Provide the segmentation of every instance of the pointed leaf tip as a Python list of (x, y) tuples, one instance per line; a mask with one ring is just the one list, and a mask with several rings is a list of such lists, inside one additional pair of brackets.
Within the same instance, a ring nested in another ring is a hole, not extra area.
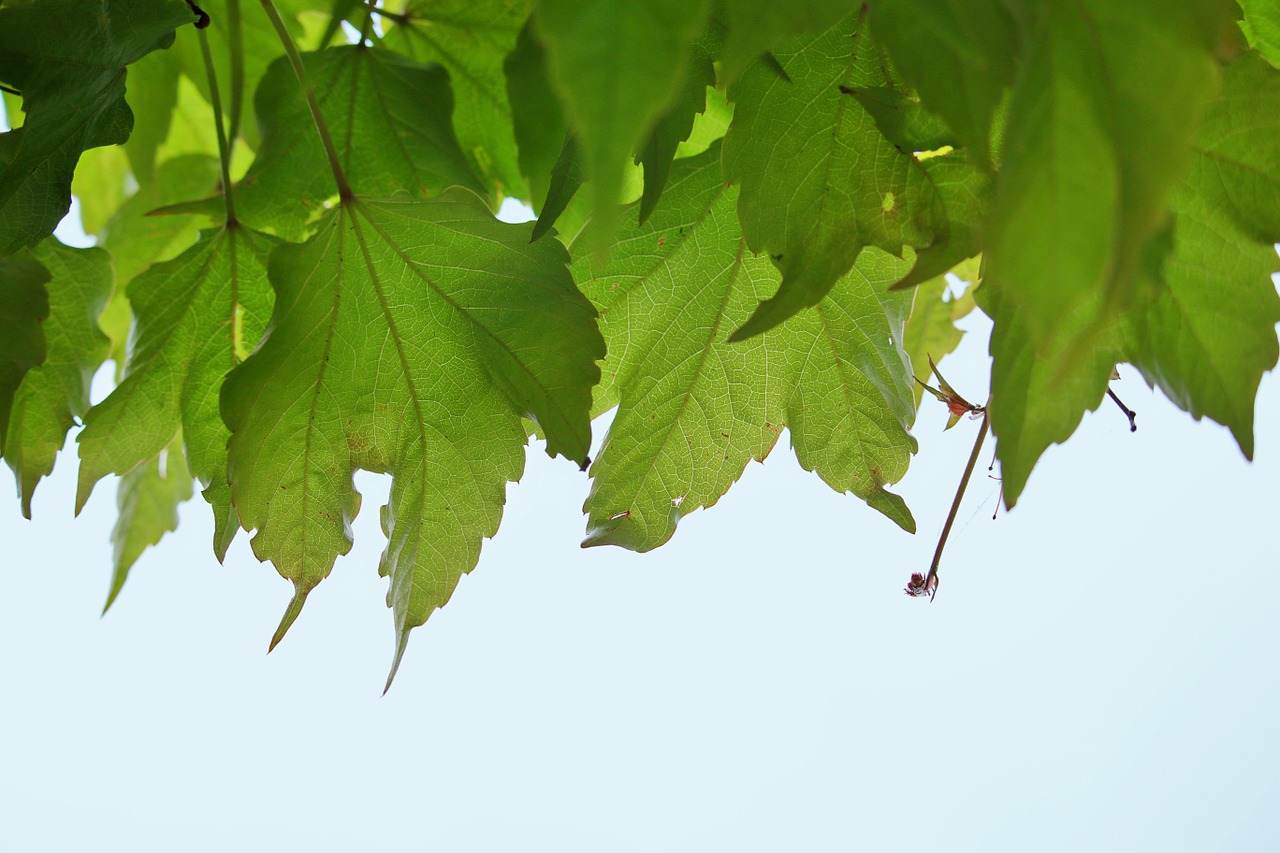
[(409, 637), (409, 628), (405, 627), (399, 631), (396, 650), (391, 668), (382, 695), (386, 695), (390, 688), (393, 682), (404, 655)]
[(279, 625), (272, 638), (267, 652), (269, 655), (284, 637), (300, 613), (310, 592), (310, 589), (304, 589), (301, 585), (295, 584), (295, 593), (288, 605)]

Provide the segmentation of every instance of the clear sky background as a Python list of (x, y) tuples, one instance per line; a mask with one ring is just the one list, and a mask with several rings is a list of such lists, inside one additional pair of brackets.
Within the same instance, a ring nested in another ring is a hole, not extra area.
[[(252, 555), (243, 533), (221, 567), (211, 554), (211, 511), (198, 498), (184, 508), (181, 529), (142, 557), (110, 614), (99, 616), (109, 583), (115, 483), (105, 480), (74, 522), (74, 440), (35, 496), (33, 522), (23, 521), (8, 468), (0, 479), (0, 851), (350, 851), (378, 845), (437, 851), (1280, 851), (1280, 603), (1275, 585), (1280, 474), (1280, 382), (1268, 375), (1257, 407), (1257, 461), (1248, 465), (1223, 428), (1191, 421), (1126, 367), (1116, 389), (1139, 414), (1136, 435), (1110, 401), (1040, 463), (1017, 510), (992, 522), (998, 491), (985, 452), (942, 563), (942, 586), (934, 603), (902, 595), (910, 574), (927, 566), (978, 426), (967, 420), (944, 434), (945, 408), (927, 402), (915, 428), (922, 449), (900, 489), (919, 521), (916, 537), (798, 468), (785, 435), (765, 465), (754, 464), (718, 506), (686, 517), (672, 542), (649, 555), (579, 547), (588, 477), (531, 445), (524, 481), (510, 488), (502, 528), (446, 608), (415, 632), (391, 693), (380, 696), (394, 645), (378, 564), (386, 479), (364, 474), (355, 548), (315, 592), (287, 639), (269, 656), (264, 652), (292, 588)], [(987, 324), (976, 317), (962, 350), (941, 365), (969, 400), (985, 399)], [(109, 390), (109, 367), (95, 383), (95, 401)]]

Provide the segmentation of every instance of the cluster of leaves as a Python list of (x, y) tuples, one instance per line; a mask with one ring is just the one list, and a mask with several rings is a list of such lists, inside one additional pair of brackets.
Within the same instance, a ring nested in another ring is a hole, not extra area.
[[(1008, 505), (1015, 504), (1037, 459), (1100, 404), (1116, 362), (1129, 362), (1187, 412), (1227, 424), (1247, 456), (1253, 452), (1252, 406), (1261, 375), (1276, 364), (1280, 301), (1272, 284), (1280, 219), (1280, 7), (1268, 0), (1078, 0), (406, 0), (286, 0), (202, 2), (210, 27), (185, 0), (31, 0), (0, 6), (0, 76), (11, 126), (0, 144), (0, 450), (17, 477), (25, 514), (71, 427), (81, 421), (79, 506), (104, 475), (121, 475), (112, 599), (141, 551), (173, 527), (197, 480), (214, 514), (219, 559), (240, 529), (296, 590), (273, 645), (351, 542), (356, 468), (392, 474), (383, 561), (401, 658), (410, 631), (446, 601), (499, 523), (507, 483), (520, 478), (528, 434), (590, 472), (587, 542), (648, 551), (670, 539), (681, 516), (715, 503), (786, 427), (802, 466), (913, 531), (910, 510), (888, 487), (906, 474), (923, 363), (957, 345), (954, 319), (977, 303), (994, 321), (991, 417)], [(70, 249), (49, 236), (76, 192), (95, 249)], [(87, 382), (107, 358), (118, 366), (118, 387), (90, 409)], [(537, 223), (501, 224), (491, 213), (506, 197), (530, 203)], [(587, 459), (592, 417), (618, 409), (597, 460)], [(982, 284), (946, 301), (947, 272)]]

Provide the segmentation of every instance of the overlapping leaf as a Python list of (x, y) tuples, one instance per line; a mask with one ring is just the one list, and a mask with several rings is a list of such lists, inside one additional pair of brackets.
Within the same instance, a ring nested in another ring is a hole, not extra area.
[(756, 64), (734, 88), (735, 116), (724, 143), (725, 176), (741, 186), (738, 211), (750, 248), (768, 253), (783, 274), (783, 285), (774, 297), (759, 308), (737, 334), (742, 338), (766, 330), (802, 309), (817, 304), (867, 245), (900, 255), (905, 245), (926, 246), (935, 241), (942, 215), (933, 185), (911, 154), (900, 150), (879, 131), (873, 118), (848, 90), (893, 87), (861, 15), (847, 18), (822, 34), (795, 40), (773, 51), (790, 79), (783, 79)]
[(123, 475), (160, 454), (181, 431), (191, 472), (203, 482), (215, 516), (215, 551), (221, 559), (236, 529), (225, 475), (228, 432), (219, 415), (219, 392), (224, 378), (258, 340), (270, 314), (271, 294), (266, 275), (266, 258), (275, 241), (266, 235), (237, 226), (214, 229), (202, 235), (199, 241), (173, 260), (156, 264), (129, 284), (128, 292), (136, 319), (133, 342), (122, 383), (85, 417), (85, 428), (78, 438), (81, 461), (76, 511), (84, 504), (97, 481), (108, 473)]
[(82, 150), (122, 143), (128, 138), (134, 119), (125, 99), (125, 67), (151, 51), (171, 45), (175, 28), (195, 20), (182, 0), (105, 0), (92, 10), (77, 0), (40, 0), (0, 8), (0, 81), (23, 92), (24, 126), (0, 136), (0, 256), (35, 244), (52, 231), (69, 207), (72, 175)]
[(721, 177), (719, 144), (703, 154), (676, 162), (664, 202), (645, 226), (627, 225), (606, 264), (595, 260), (586, 235), (575, 246), (575, 276), (598, 307), (609, 350), (594, 410), (620, 406), (601, 453), (592, 467), (593, 487), (585, 508), (589, 516), (587, 544), (616, 544), (644, 552), (668, 540), (681, 516), (716, 502), (738, 478), (749, 460), (764, 458), (787, 426), (801, 462), (838, 490), (853, 492), (909, 530), (915, 526), (903, 502), (883, 487), (902, 478), (915, 443), (905, 429), (913, 417), (909, 372), (899, 344), (911, 294), (889, 294), (888, 287), (905, 272), (905, 264), (879, 252), (869, 252), (854, 270), (841, 279), (821, 305), (760, 336), (732, 344), (726, 338), (778, 284), (779, 275), (767, 258), (753, 256), (745, 244), (736, 214), (737, 192)]
[[(389, 196), (401, 190), (417, 197), (437, 194), (448, 186), (461, 185), (483, 193), (484, 188), (471, 171), (455, 137), (450, 118), (453, 102), (447, 74), (439, 66), (419, 64), (382, 48), (343, 46), (303, 55), (304, 63), (337, 147), (343, 168), (356, 192)], [(242, 220), (259, 228), (269, 228), (286, 237), (299, 240), (326, 201), (334, 194), (332, 173), (292, 67), (282, 58), (269, 69), (256, 94), (256, 105), (263, 135), (257, 156), (237, 189), (237, 210)]]
[(1152, 301), (1114, 316), (1080, 362), (1078, 341), (1087, 334), (1088, 319), (1104, 312), (1105, 293), (1096, 290), (1061, 321), (1048, 349), (1037, 348), (1020, 312), (994, 294), (979, 297), (996, 323), (990, 350), (994, 358), (992, 419), (1004, 475), (1004, 497), (1011, 506), (1017, 499), (1036, 460), (1050, 444), (1066, 440), (1085, 411), (1100, 404), (1113, 361), (1130, 360), (1177, 404), (1199, 417), (1206, 415), (1230, 427), (1246, 456), (1253, 454), (1253, 405), (1261, 375), (1277, 363), (1275, 323), (1280, 320), (1280, 302), (1270, 276), (1279, 266), (1272, 243), (1280, 240), (1274, 205), (1280, 180), (1280, 145), (1274, 108), (1280, 107), (1280, 73), (1251, 56), (1226, 66), (1223, 93), (1208, 104), (1187, 175), (1171, 196), (1175, 218), (1170, 247)]
[(178, 507), (193, 496), (192, 478), (186, 467), (180, 435), (161, 453), (124, 475), (117, 490), (117, 519), (112, 531), (113, 555), (113, 570), (104, 612), (111, 607), (125, 584), (131, 569), (145, 549), (156, 544), (168, 533), (177, 529), (179, 521)]
[(89, 387), (92, 377), (107, 355), (108, 341), (98, 328), (97, 319), (112, 292), (112, 273), (109, 255), (101, 249), (78, 249), (67, 247), (50, 238), (40, 244), (30, 255), (50, 273), (47, 283), (49, 318), (44, 324), (47, 354), (43, 365), (28, 372), (14, 396), (4, 448), (5, 459), (14, 473), (25, 516), (30, 517), (32, 497), (40, 479), (51, 472), (68, 430), (89, 408)]
[(545, 53), (530, 22), (520, 33), (514, 48), (504, 61), (504, 68), (520, 167), (530, 186), (530, 200), (535, 210), (541, 212), (548, 193), (550, 172), (560, 155), (568, 126), (561, 107), (547, 76)]
[(685, 80), (694, 52), (694, 44), (707, 24), (708, 0), (656, 0), (640, 4), (626, 0), (541, 0), (534, 21), (546, 47), (551, 80), (561, 97), (583, 152), (592, 183), (597, 239), (607, 239), (612, 230), (612, 217), (623, 184), (624, 164), (639, 149), (659, 118), (673, 104)]
[(405, 5), (400, 25), (389, 28), (386, 44), (419, 61), (440, 63), (449, 72), (455, 103), (452, 122), (462, 148), (478, 172), (503, 195), (525, 197), (526, 193), (512, 130), (512, 109), (508, 100), (504, 61), (513, 49), (533, 5), (529, 0), (412, 0)]
[(29, 371), (41, 365), (46, 358), (46, 345), (43, 324), (49, 314), (49, 298), (45, 286), (51, 276), (42, 264), (30, 258), (0, 258), (0, 456), (4, 455), (5, 440), (15, 393)]
[[(1080, 317), (1076, 348), (1082, 361), (1094, 335), (1104, 336), (1117, 311), (1141, 302), (1143, 282), (1157, 281), (1169, 225), (1168, 194), (1187, 169), (1199, 116), (1219, 84), (1214, 50), (1218, 34), (1229, 22), (1229, 7), (1220, 0), (1201, 0), (1172, 4), (1156, 0), (1125, 3), (1093, 0), (1079, 3), (1030, 3), (1024, 24), (1027, 47), (1010, 105), (995, 203), (986, 236), (986, 282), (1018, 307), (1027, 331), (1043, 352), (1056, 345), (1063, 316)], [(1079, 311), (1091, 305), (1089, 317)]]
[(885, 46), (903, 77), (918, 90), (924, 102), (948, 122), (977, 164), (988, 168), (991, 160), (991, 124), (1005, 89), (1013, 80), (1018, 47), (1016, 25), (1002, 0), (880, 0), (870, 5), (876, 40)]
[(727, 29), (720, 57), (720, 85), (732, 84), (751, 62), (776, 45), (801, 34), (822, 32), (852, 12), (856, 5), (848, 0), (810, 0), (788, 3), (775, 0), (722, 0), (723, 20)]
[(257, 530), (252, 547), (295, 584), (295, 596), (275, 636), (277, 642), (299, 612), (307, 595), (350, 547), (350, 524), (360, 504), (351, 477), (356, 468), (392, 473), (391, 497), (381, 516), (389, 539), (380, 570), (392, 579), (387, 603), (394, 609), (399, 661), (410, 630), (447, 601), (458, 581), (478, 560), (481, 539), (495, 534), (507, 484), (521, 475), (525, 436), (521, 415), (534, 420), (548, 440), (548, 450), (584, 463), (588, 449), (590, 397), (603, 351), (593, 309), (572, 284), (563, 247), (551, 239), (529, 243), (530, 228), (495, 221), (480, 198), (457, 188), (427, 202), (351, 200), (330, 213), (307, 244), (277, 248), (269, 267), (277, 299), (268, 334), (260, 348), (228, 378), (223, 390), (222, 415), (232, 431), (228, 471), (235, 504), (245, 527)]

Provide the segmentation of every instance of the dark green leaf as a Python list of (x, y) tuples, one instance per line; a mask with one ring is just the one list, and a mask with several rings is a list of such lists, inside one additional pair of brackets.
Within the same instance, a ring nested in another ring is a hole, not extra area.
[(548, 176), (559, 157), (567, 129), (567, 123), (559, 102), (551, 88), (547, 75), (544, 52), (530, 23), (521, 31), (515, 48), (507, 57), (504, 64), (514, 132), (518, 146), (520, 167), (529, 184), (531, 205), (541, 213), (548, 193)]
[(0, 8), (0, 81), (23, 92), (24, 125), (0, 136), (0, 256), (34, 245), (51, 232), (69, 208), (72, 173), (83, 150), (126, 142), (133, 125), (133, 116), (125, 100), (125, 67), (148, 53), (171, 45), (175, 28), (194, 21), (191, 12), (181, 0), (103, 0), (93, 9), (78, 0), (38, 0)]
[(848, 18), (821, 35), (794, 40), (774, 51), (793, 82), (787, 83), (757, 66), (748, 70), (732, 91), (736, 112), (723, 146), (726, 178), (741, 185), (739, 213), (749, 245), (756, 251), (767, 251), (784, 276), (777, 295), (761, 305), (734, 337), (739, 340), (764, 331), (804, 308), (817, 304), (867, 245), (900, 255), (905, 245), (926, 246), (935, 240), (941, 212), (934, 187), (912, 156), (899, 150), (880, 133), (871, 114), (840, 89), (888, 86), (882, 60), (858, 18)]
[(976, 164), (990, 166), (990, 140), (993, 117), (1005, 89), (1013, 80), (1018, 49), (1017, 30), (1002, 0), (880, 0), (870, 5), (876, 40), (886, 47), (903, 78), (918, 90), (924, 103), (949, 123)]
[(696, 52), (686, 79), (671, 107), (659, 118), (643, 147), (637, 152), (636, 161), (644, 167), (644, 188), (639, 209), (640, 224), (649, 218), (656, 206), (669, 177), (672, 163), (679, 145), (690, 136), (696, 116), (705, 110), (707, 87), (714, 83), (715, 73), (711, 59), (700, 52)]
[(899, 90), (885, 87), (859, 88), (848, 89), (845, 93), (855, 98), (872, 115), (881, 133), (904, 153), (927, 152), (957, 144), (955, 135), (942, 119), (924, 108), (918, 101), (908, 97)]
[(40, 366), (46, 359), (46, 344), (43, 324), (49, 314), (49, 300), (45, 285), (51, 279), (48, 270), (33, 258), (0, 258), (0, 456), (4, 456), (4, 446), (15, 393), (30, 370)]
[(986, 219), (991, 193), (991, 179), (958, 154), (927, 158), (921, 164), (936, 189), (945, 218), (935, 242), (918, 250), (914, 264), (909, 272), (894, 288), (907, 288), (945, 273), (962, 261), (979, 253), (982, 249), (981, 230)]
[(551, 178), (546, 197), (532, 232), (532, 239), (537, 240), (552, 229), (557, 219), (564, 211), (582, 184), (583, 172), (575, 138), (571, 132), (566, 132), (559, 157), (551, 171)]
[(643, 4), (626, 0), (542, 0), (534, 20), (546, 47), (550, 77), (563, 102), (582, 150), (592, 184), (596, 240), (607, 241), (612, 230), (627, 161), (641, 146), (659, 119), (678, 97), (693, 58), (695, 44), (707, 21), (707, 0), (652, 0)]
[(111, 293), (113, 283), (109, 255), (101, 249), (74, 249), (49, 238), (30, 255), (48, 270), (49, 319), (44, 325), (47, 355), (43, 365), (28, 372), (14, 397), (5, 445), (5, 459), (14, 473), (25, 516), (30, 518), (32, 497), (39, 480), (51, 472), (68, 430), (89, 408), (89, 383), (107, 355), (108, 341), (98, 328), (97, 319)]

